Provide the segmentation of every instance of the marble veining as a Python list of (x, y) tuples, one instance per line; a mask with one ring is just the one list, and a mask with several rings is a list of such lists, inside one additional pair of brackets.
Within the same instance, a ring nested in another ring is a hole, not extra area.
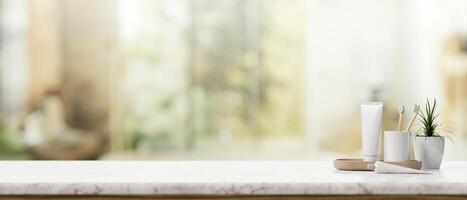
[(91, 161), (4, 161), (0, 163), (0, 195), (309, 195), (350, 194), (370, 194), (457, 195), (467, 195), (467, 162), (444, 162), (440, 171), (432, 171), (432, 174), (376, 174), (372, 172), (347, 172), (334, 170), (331, 162), (297, 161), (269, 161), (265, 162), (239, 161), (202, 161), (196, 162), (184, 161)]

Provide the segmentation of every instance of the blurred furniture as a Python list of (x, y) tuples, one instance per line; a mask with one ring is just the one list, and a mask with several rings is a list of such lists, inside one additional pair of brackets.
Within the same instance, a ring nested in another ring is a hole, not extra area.
[(66, 122), (65, 117), (65, 107), (62, 102), (61, 97), (57, 94), (47, 94), (40, 102), (38, 107), (26, 117), (24, 124), (24, 138), (28, 151), (32, 154), (35, 159), (50, 160), (80, 160), (97, 159), (104, 149), (102, 148), (104, 139), (100, 133), (99, 134), (100, 129), (93, 129), (89, 130), (70, 127)]
[(43, 142), (40, 145), (32, 146), (27, 149), (32, 155), (35, 159), (46, 160), (93, 160), (98, 159), (100, 155), (102, 150), (100, 149), (101, 141), (99, 137), (92, 133), (87, 133), (82, 131), (74, 130), (66, 130), (63, 134), (59, 134), (54, 136)]
[(27, 118), (25, 123), (26, 141), (29, 151), (38, 159), (94, 159), (104, 152), (110, 149), (110, 141), (118, 143), (119, 130), (111, 111), (111, 107), (115, 107), (114, 92), (111, 79), (118, 67), (116, 60), (116, 33), (116, 2), (111, 0), (96, 1), (88, 0), (79, 1), (69, 0), (31, 0), (28, 4), (28, 38), (30, 61), (28, 68), (28, 101)]
[[(445, 99), (445, 112), (442, 116), (444, 121), (452, 122), (450, 124), (446, 124), (443, 128), (454, 133), (455, 139), (459, 140), (463, 143), (467, 142), (467, 124), (463, 122), (467, 121), (467, 35), (453, 34), (444, 41), (444, 48), (443, 46), (440, 62), (440, 71)], [(461, 149), (457, 149), (459, 156), (463, 157), (467, 156), (465, 145), (460, 145), (463, 147), (456, 147)]]

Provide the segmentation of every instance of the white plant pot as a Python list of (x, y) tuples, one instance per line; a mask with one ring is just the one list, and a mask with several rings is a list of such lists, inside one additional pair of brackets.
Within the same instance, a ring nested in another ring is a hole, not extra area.
[(422, 169), (439, 169), (441, 164), (444, 152), (445, 140), (445, 136), (428, 137), (422, 136), (418, 136), (414, 138), (415, 147), (416, 159), (422, 161)]

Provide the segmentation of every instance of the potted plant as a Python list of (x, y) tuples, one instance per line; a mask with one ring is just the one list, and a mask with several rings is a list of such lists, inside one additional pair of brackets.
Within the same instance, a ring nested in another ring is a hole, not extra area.
[(444, 152), (445, 141), (445, 137), (442, 133), (441, 125), (438, 121), (437, 103), (435, 98), (432, 103), (428, 99), (424, 107), (421, 111), (419, 117), (421, 123), (421, 127), (414, 139), (415, 147), (416, 158), (422, 162), (422, 169), (439, 169), (440, 167)]

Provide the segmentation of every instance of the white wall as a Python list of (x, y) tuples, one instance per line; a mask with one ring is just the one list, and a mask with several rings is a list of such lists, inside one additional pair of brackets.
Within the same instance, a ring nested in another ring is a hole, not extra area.
[[(359, 150), (359, 144), (355, 137), (359, 137), (359, 102), (370, 100), (371, 88), (379, 88), (384, 89), (380, 97), (391, 97), (392, 85), (387, 84), (398, 70), (399, 62), (398, 53), (400, 33), (400, 15), (401, 1), (382, 1), (360, 0), (347, 1), (343, 0), (332, 1), (314, 0), (309, 3), (308, 37), (308, 55), (309, 63), (307, 75), (308, 85), (308, 108), (307, 133), (314, 148), (320, 148), (326, 141), (340, 138), (349, 142), (347, 149)], [(346, 140), (347, 136), (354, 140)]]
[[(308, 60), (307, 83), (307, 135), (310, 146), (315, 155), (326, 155), (322, 149), (333, 150), (327, 143), (339, 141), (340, 146), (337, 151), (347, 151), (347, 155), (358, 155), (360, 152), (351, 152), (352, 148), (358, 150), (360, 137), (359, 104), (364, 101), (371, 100), (371, 89), (376, 87), (383, 90), (379, 98), (385, 102), (385, 129), (391, 129), (394, 125), (398, 104), (404, 104), (409, 107), (415, 103), (424, 103), (425, 97), (437, 97), (442, 105), (443, 97), (439, 61), (443, 43), (448, 35), (456, 31), (466, 31), (467, 1), (457, 0), (446, 1), (438, 0), (385, 0), (381, 1), (361, 0), (348, 1), (344, 0), (310, 0), (308, 7), (308, 43), (307, 56)], [(448, 159), (466, 159), (464, 145), (453, 146), (448, 143)]]

